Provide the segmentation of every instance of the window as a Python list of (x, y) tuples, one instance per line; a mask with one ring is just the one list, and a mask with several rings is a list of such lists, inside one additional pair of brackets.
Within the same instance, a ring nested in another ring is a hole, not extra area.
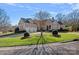
[(49, 29), (51, 29), (51, 25), (49, 25)]

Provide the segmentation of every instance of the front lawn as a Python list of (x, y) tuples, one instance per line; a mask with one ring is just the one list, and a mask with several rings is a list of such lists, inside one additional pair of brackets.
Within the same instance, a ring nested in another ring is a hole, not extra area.
[(0, 32), (0, 35), (12, 34), (14, 32), (6, 32), (4, 33)]
[[(28, 39), (21, 40), (21, 37), (7, 38), (0, 38), (0, 47), (4, 47), (5, 45), (5, 47), (10, 46), (20, 46), (27, 45), (36, 44), (38, 39), (39, 39), (39, 35), (35, 34), (32, 34), (31, 38), (26, 38)], [(44, 33), (44, 38), (45, 38), (47, 42), (45, 43), (56, 42), (61, 42), (66, 40), (70, 40), (74, 39), (79, 38), (79, 35), (68, 33), (60, 33), (61, 37), (53, 37), (51, 33)], [(40, 42), (41, 44), (41, 41)]]

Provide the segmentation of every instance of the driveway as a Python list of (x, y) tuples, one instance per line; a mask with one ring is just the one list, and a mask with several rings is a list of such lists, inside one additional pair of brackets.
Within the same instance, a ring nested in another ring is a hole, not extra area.
[(37, 45), (23, 46), (9, 47), (1, 47), (0, 50), (0, 55), (79, 55), (79, 41), (74, 41), (76, 42), (62, 43), (53, 43), (41, 45)]
[(23, 36), (24, 33), (17, 33), (15, 34), (14, 32), (13, 34), (1, 35), (0, 34), (0, 38), (12, 37)]
[[(13, 34), (1, 35), (0, 34), (0, 38), (12, 37), (23, 36), (25, 34), (23, 33), (13, 33)], [(32, 33), (30, 34), (40, 35), (40, 32), (34, 32), (36, 33)]]

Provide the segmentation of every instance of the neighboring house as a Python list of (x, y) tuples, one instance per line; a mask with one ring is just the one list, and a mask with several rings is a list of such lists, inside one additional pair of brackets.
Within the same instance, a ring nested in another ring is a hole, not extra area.
[(21, 18), (19, 24), (18, 24), (20, 31), (27, 30), (25, 31), (31, 32), (35, 32), (40, 31), (41, 27), (40, 26), (40, 21), (44, 22), (43, 23), (42, 26), (43, 30), (47, 31), (56, 29), (56, 30), (60, 29), (64, 29), (65, 27), (66, 26), (62, 24), (64, 23), (57, 21), (54, 20), (53, 22), (51, 19), (47, 20), (33, 20), (30, 18), (24, 19), (26, 18)]

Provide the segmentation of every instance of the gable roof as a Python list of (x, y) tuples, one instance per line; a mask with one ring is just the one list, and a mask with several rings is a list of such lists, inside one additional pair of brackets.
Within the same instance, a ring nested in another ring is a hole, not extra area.
[(62, 25), (64, 24), (60, 21), (57, 22), (61, 25)]
[(30, 18), (21, 18), (21, 20), (27, 23), (30, 23), (30, 20), (33, 20)]
[[(39, 20), (33, 20), (30, 18), (21, 18), (22, 21), (26, 23), (30, 23), (32, 21), (38, 21), (39, 23)], [(62, 25), (64, 24), (60, 21), (52, 20), (50, 19), (46, 20), (48, 19), (42, 21), (48, 21), (55, 22), (55, 21), (61, 25)]]

